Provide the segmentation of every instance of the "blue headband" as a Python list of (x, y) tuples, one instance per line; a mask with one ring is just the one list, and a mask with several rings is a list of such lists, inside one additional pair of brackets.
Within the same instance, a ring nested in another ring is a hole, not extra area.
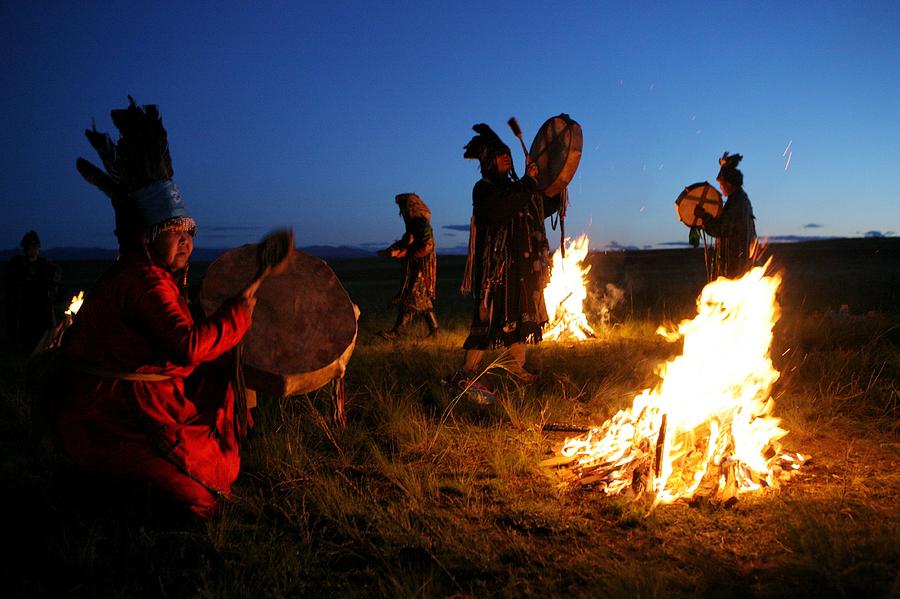
[(141, 215), (143, 227), (149, 228), (169, 220), (182, 218), (190, 220), (190, 216), (186, 210), (183, 199), (175, 184), (172, 180), (168, 179), (155, 182), (143, 188), (127, 194), (136, 204)]

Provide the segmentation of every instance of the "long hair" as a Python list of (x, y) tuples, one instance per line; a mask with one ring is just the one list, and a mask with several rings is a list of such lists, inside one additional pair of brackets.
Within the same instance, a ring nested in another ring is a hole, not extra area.
[(401, 194), (396, 196), (396, 201), (400, 207), (405, 220), (410, 220), (418, 218), (423, 218), (430, 223), (431, 213), (428, 207), (417, 194), (411, 193)]
[(495, 158), (503, 153), (494, 154), (489, 161), (480, 162), (480, 170), (483, 178), (491, 182), (496, 183), (517, 182), (519, 178), (515, 170), (510, 152), (505, 152), (510, 158), (510, 168), (506, 173), (501, 175), (497, 169)]

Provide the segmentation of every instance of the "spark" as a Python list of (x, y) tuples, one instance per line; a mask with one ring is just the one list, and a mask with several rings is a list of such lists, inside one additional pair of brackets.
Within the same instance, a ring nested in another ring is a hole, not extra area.
[(783, 153), (783, 157), (785, 157), (790, 149), (793, 142), (793, 140), (791, 139), (788, 144)]

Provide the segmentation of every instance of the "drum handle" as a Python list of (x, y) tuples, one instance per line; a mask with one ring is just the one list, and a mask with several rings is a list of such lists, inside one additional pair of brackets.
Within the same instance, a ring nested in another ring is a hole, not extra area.
[(533, 162), (524, 142), (521, 129), (515, 117), (510, 117), (508, 124), (514, 134), (519, 140), (525, 157), (526, 171), (529, 164)]
[(565, 222), (566, 210), (568, 203), (568, 198), (567, 187), (562, 190), (560, 199), (559, 218), (561, 238), (561, 242), (560, 246), (561, 256), (564, 260), (565, 256)]

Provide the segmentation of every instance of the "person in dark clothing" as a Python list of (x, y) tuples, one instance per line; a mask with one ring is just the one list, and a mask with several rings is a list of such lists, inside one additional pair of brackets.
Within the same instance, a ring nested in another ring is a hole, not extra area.
[(717, 181), (727, 200), (719, 216), (715, 218), (698, 205), (696, 215), (701, 218), (704, 231), (716, 238), (713, 266), (710, 270), (710, 281), (719, 277), (739, 278), (753, 266), (757, 245), (755, 219), (749, 198), (743, 188), (743, 174), (737, 167), (743, 157), (739, 154), (730, 155), (726, 151), (719, 160), (720, 168)]
[(526, 176), (520, 180), (513, 169), (510, 150), (486, 124), (478, 124), (473, 127), (477, 134), (465, 147), (464, 158), (479, 160), (482, 177), (473, 187), (473, 210), (468, 261), (462, 290), (473, 294), (475, 303), (470, 333), (463, 346), (466, 351), (464, 366), (454, 377), (464, 385), (476, 375), (485, 350), (504, 345), (510, 352), (513, 364), (507, 369), (526, 383), (538, 378), (525, 368), (525, 343), (539, 343), (542, 338), (542, 327), (549, 320), (542, 292), (549, 280), (550, 255), (544, 220), (559, 209), (560, 197), (548, 198), (542, 194), (536, 184), (537, 168), (534, 163), (528, 163)]
[(403, 261), (403, 276), (401, 289), (395, 300), (399, 307), (396, 323), (391, 330), (378, 332), (380, 336), (388, 340), (395, 340), (402, 336), (406, 327), (419, 314), (423, 314), (429, 329), (429, 337), (436, 337), (440, 328), (433, 308), (436, 284), (436, 254), (433, 233), (430, 223), (430, 211), (418, 195), (412, 193), (398, 194), (395, 198), (406, 227), (404, 236), (386, 249), (378, 252), (379, 255), (398, 259)]
[(38, 233), (32, 230), (25, 234), (20, 244), (24, 253), (12, 258), (8, 266), (6, 275), (8, 336), (18, 351), (26, 355), (32, 354), (46, 332), (52, 329), (56, 325), (53, 304), (58, 292), (61, 275), (57, 266), (39, 255), (41, 245)]

